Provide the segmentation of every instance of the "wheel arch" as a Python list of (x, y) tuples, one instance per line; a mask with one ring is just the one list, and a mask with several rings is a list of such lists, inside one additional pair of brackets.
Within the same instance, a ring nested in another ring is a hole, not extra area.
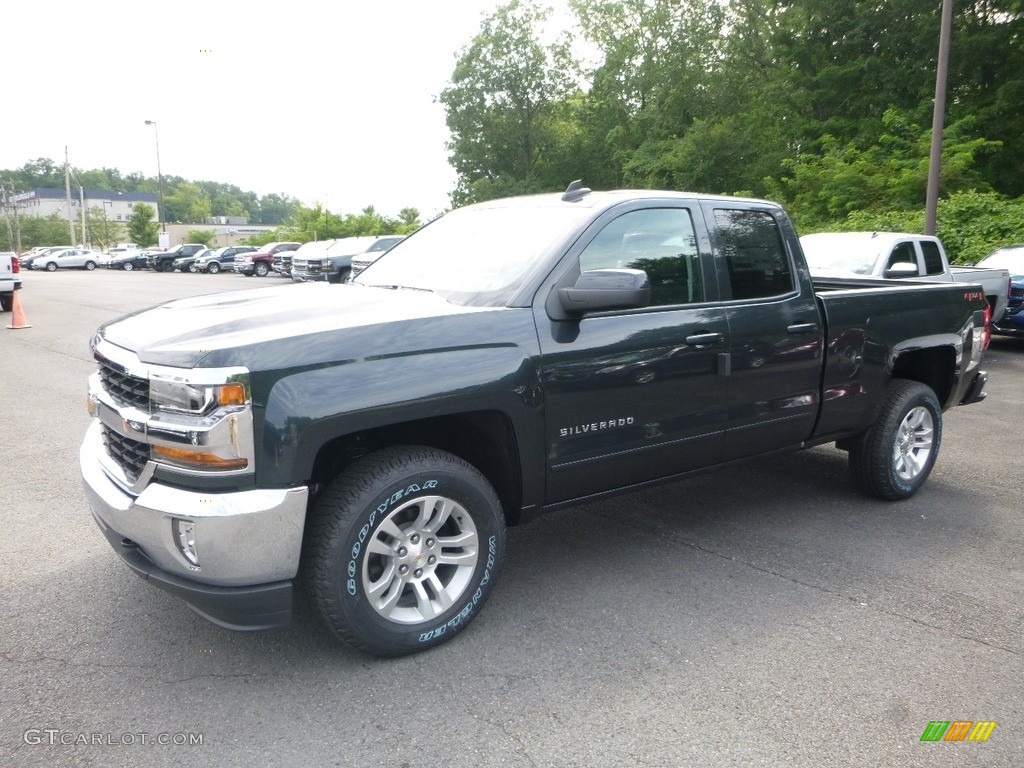
[(502, 503), (507, 526), (515, 526), (519, 521), (523, 501), (522, 470), (515, 430), (511, 420), (506, 414), (495, 410), (482, 410), (399, 422), (334, 437), (322, 443), (317, 449), (309, 470), (311, 495), (315, 495), (350, 464), (360, 457), (385, 448), (404, 445), (419, 445), (446, 451), (464, 460), (483, 474), (494, 489)]
[(902, 379), (914, 381), (924, 384), (932, 389), (944, 409), (953, 404), (950, 400), (954, 391), (958, 365), (956, 349), (951, 345), (944, 345), (925, 348), (912, 349), (903, 351), (895, 358), (891, 373), (892, 379)]

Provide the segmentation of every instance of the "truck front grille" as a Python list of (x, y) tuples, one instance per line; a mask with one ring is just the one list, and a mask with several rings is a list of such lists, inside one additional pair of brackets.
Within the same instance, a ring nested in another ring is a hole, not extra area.
[(101, 431), (104, 448), (108, 454), (121, 468), (132, 484), (137, 481), (149, 458), (149, 445), (123, 436), (103, 425)]
[(150, 410), (149, 395), (149, 383), (147, 379), (133, 376), (122, 372), (108, 364), (101, 362), (99, 366), (100, 377), (104, 388), (118, 405), (135, 407), (146, 412)]

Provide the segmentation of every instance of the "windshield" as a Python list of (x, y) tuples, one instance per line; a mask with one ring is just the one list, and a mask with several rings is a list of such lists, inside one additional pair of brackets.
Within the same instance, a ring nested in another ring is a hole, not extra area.
[(561, 204), (548, 207), (532, 205), (500, 207), (473, 206), (453, 211), (432, 222), (396, 245), (359, 275), (353, 282), (365, 285), (430, 290), (455, 303), (476, 306), (502, 306), (512, 297), (530, 271), (545, 254), (593, 213), (587, 208)]
[(1013, 274), (1018, 275), (1024, 273), (1024, 246), (999, 249), (993, 252), (980, 261), (977, 265), (979, 267), (1007, 269)]
[(328, 254), (333, 256), (344, 255), (353, 255), (365, 252), (373, 246), (377, 239), (371, 236), (343, 238), (333, 241), (327, 249)]
[(812, 272), (831, 271), (867, 275), (872, 274), (873, 268), (878, 257), (878, 243), (866, 238), (822, 234), (801, 236), (800, 241), (809, 267)]

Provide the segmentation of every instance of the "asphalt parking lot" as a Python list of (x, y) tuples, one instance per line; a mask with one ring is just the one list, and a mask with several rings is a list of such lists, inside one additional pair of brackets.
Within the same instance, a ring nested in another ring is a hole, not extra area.
[[(258, 634), (234, 634), (201, 620), (176, 599), (140, 581), (117, 559), (92, 520), (78, 478), (77, 449), (87, 426), (86, 378), (93, 370), (87, 340), (99, 324), (131, 310), (198, 293), (287, 284), (279, 278), (95, 271), (25, 274), (21, 300), (32, 329), (7, 330), (11, 315), (0, 315), (0, 550), (3, 566), (0, 625), (0, 765), (7, 766), (504, 766), (808, 766), (1021, 766), (1024, 753), (1024, 598), (1021, 443), (1024, 432), (1024, 343), (996, 338), (985, 363), (990, 376), (987, 401), (947, 413), (941, 455), (927, 486), (911, 500), (893, 505), (859, 495), (847, 480), (845, 455), (830, 447), (757, 461), (660, 488), (555, 513), (510, 533), (505, 571), (486, 608), (464, 633), (433, 651), (396, 660), (378, 661), (333, 644), (305, 610), (288, 629)], [(986, 742), (921, 742), (931, 721), (996, 721)]]

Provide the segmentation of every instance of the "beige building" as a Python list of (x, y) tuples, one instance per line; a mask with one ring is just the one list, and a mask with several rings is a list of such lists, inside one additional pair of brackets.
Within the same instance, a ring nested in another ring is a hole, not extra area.
[[(101, 208), (108, 220), (126, 224), (130, 219), (134, 203), (143, 202), (153, 207), (159, 220), (158, 195), (154, 193), (122, 192), (92, 188), (73, 187), (71, 193), (71, 219), (76, 222), (80, 221), (83, 205), (87, 212), (93, 208)], [(39, 217), (44, 218), (56, 214), (68, 219), (68, 197), (65, 189), (55, 188), (38, 188), (26, 192), (13, 195), (9, 198), (8, 205), (15, 207), (18, 216)]]

